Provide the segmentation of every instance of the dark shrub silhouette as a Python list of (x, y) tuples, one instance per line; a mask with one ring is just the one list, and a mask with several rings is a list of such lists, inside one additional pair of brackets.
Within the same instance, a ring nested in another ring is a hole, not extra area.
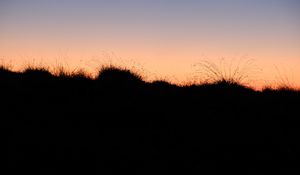
[(9, 70), (9, 69), (4, 66), (0, 66), (0, 69), (1, 77), (4, 77), (8, 75), (13, 74), (13, 72)]
[(162, 80), (155, 80), (157, 81), (153, 81), (151, 84), (154, 86), (159, 87), (164, 87), (167, 88), (176, 86), (166, 81)]
[(50, 72), (48, 72), (50, 71), (44, 68), (26, 68), (23, 73), (24, 76), (34, 79), (46, 79), (53, 76), (52, 75)]
[(143, 83), (142, 77), (139, 75), (127, 69), (123, 68), (118, 68), (110, 66), (108, 67), (103, 67), (99, 72), (99, 76), (98, 74), (97, 80), (104, 85), (115, 86), (126, 86), (126, 87), (139, 85)]
[(300, 104), (300, 91), (289, 89), (267, 89), (263, 91), (256, 91), (240, 84), (224, 81), (213, 82), (208, 84), (181, 86), (174, 85), (164, 81), (144, 82), (142, 78), (129, 70), (110, 67), (102, 68), (97, 78), (93, 79), (81, 72), (62, 75), (52, 74), (45, 69), (30, 69), (20, 73), (10, 71), (6, 69), (0, 69), (0, 125), (5, 131), (1, 140), (4, 147), (1, 151), (1, 158), (6, 163), (2, 171), (7, 170), (5, 174), (132, 174), (225, 174), (299, 174), (300, 146), (299, 140), (300, 128), (299, 108)]

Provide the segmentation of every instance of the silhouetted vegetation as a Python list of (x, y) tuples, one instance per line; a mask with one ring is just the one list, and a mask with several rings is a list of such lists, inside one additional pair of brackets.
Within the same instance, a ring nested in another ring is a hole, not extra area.
[[(81, 70), (70, 73), (62, 71), (52, 74), (47, 69), (30, 67), (21, 72), (14, 72), (5, 67), (0, 67), (1, 127), (5, 131), (1, 141), (4, 146), (2, 150), (7, 174), (123, 174), (232, 174), (299, 174), (300, 143), (299, 139), (300, 129), (300, 92), (292, 89), (275, 89), (267, 88), (262, 91), (257, 91), (241, 84), (237, 81), (224, 77), (216, 81), (198, 85), (179, 86), (163, 81), (145, 82), (140, 75), (129, 70), (112, 67), (105, 67), (100, 70), (98, 76), (92, 78)], [(239, 81), (243, 78), (237, 75)]]

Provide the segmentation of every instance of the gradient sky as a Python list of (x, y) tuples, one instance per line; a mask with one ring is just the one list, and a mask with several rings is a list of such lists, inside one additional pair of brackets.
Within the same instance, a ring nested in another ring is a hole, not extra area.
[(223, 57), (228, 60), (253, 59), (260, 71), (252, 75), (256, 80), (252, 85), (271, 84), (280, 80), (275, 78), (286, 77), (295, 85), (300, 86), (300, 0), (294, 0), (145, 0), (11, 0), (0, 0), (0, 56), (5, 62), (9, 61), (16, 67), (38, 60), (50, 65), (63, 64), (73, 67), (83, 67), (91, 70), (96, 68), (99, 64), (111, 62), (115, 64), (138, 67), (144, 70), (147, 76), (167, 78), (177, 81), (185, 81), (195, 75), (196, 69), (193, 65), (205, 59), (214, 62)]

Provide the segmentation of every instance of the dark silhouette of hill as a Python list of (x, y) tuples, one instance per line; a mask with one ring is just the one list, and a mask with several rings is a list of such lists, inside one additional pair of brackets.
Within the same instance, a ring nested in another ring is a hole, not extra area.
[(198, 85), (180, 86), (163, 81), (145, 82), (139, 75), (127, 70), (110, 67), (102, 69), (94, 80), (81, 73), (52, 75), (46, 69), (30, 68), (22, 72), (13, 72), (2, 67), (0, 71), (0, 123), (3, 130), (1, 157), (4, 161), (3, 167), (4, 174), (138, 174), (282, 174), (299, 174), (300, 146), (299, 140), (300, 128), (299, 108), (300, 104), (300, 92), (295, 90), (287, 89), (257, 91), (234, 82), (219, 81), (214, 83)]

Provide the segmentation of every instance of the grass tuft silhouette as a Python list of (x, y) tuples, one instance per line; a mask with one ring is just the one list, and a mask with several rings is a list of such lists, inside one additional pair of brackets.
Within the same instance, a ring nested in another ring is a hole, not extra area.
[(10, 75), (13, 73), (10, 69), (10, 68), (4, 65), (0, 65), (0, 75), (3, 77)]
[(234, 85), (239, 84), (248, 84), (251, 79), (250, 75), (254, 74), (255, 73), (257, 69), (255, 68), (253, 60), (249, 59), (245, 60), (241, 59), (234, 63), (234, 59), (228, 62), (224, 59), (220, 59), (220, 63), (218, 64), (215, 63), (210, 61), (204, 60), (199, 63), (194, 65), (195, 66), (197, 67), (197, 73), (204, 78), (204, 82), (213, 83), (218, 83), (223, 84), (225, 83)]
[(26, 77), (30, 77), (34, 79), (35, 78), (39, 78), (39, 79), (43, 78), (47, 79), (45, 78), (51, 77), (53, 76), (49, 70), (49, 69), (42, 67), (27, 67), (23, 72), (23, 73)]
[(144, 83), (142, 76), (138, 75), (140, 74), (135, 73), (128, 69), (124, 68), (117, 67), (111, 66), (107, 66), (101, 68), (97, 77), (96, 80), (107, 85), (118, 86), (127, 86), (138, 85)]

